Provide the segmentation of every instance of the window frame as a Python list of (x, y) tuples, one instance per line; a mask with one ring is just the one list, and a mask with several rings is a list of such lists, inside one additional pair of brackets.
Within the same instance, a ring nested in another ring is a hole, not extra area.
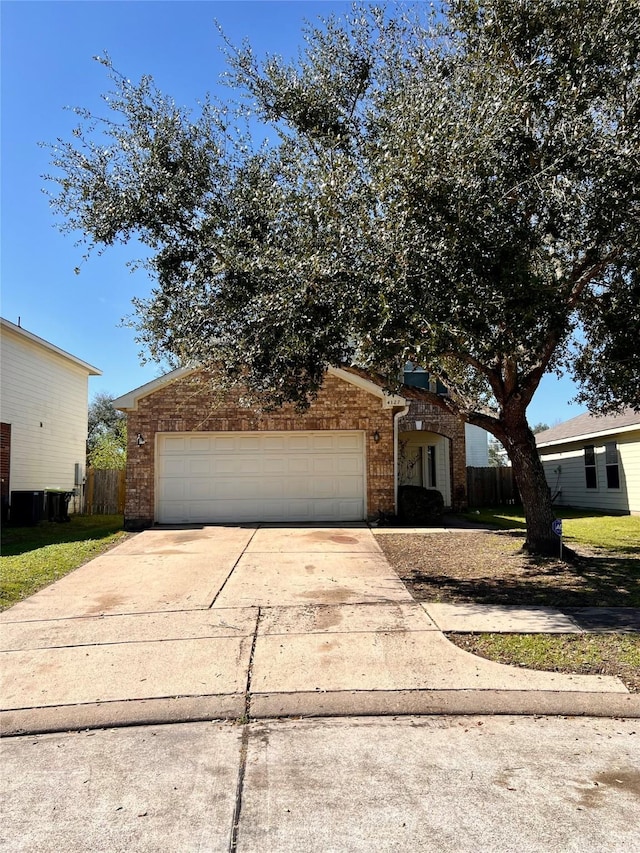
[[(588, 491), (598, 490), (598, 480), (597, 467), (596, 450), (595, 445), (591, 444), (589, 445), (585, 445), (583, 449), (583, 459), (585, 475), (585, 486)], [(590, 456), (593, 461), (588, 461)]]
[(426, 451), (423, 455), (423, 463), (424, 467), (423, 482), (428, 489), (437, 489), (437, 445), (425, 445)]
[[(618, 447), (616, 441), (605, 442), (605, 463), (607, 490), (620, 490), (620, 463)], [(610, 449), (615, 455), (615, 461), (609, 461), (610, 457)]]

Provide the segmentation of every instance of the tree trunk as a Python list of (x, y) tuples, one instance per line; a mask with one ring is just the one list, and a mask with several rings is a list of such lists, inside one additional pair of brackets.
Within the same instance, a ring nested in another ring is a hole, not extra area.
[(524, 550), (533, 554), (548, 556), (559, 554), (559, 539), (552, 529), (552, 523), (555, 517), (550, 492), (536, 446), (534, 435), (529, 428), (524, 410), (517, 409), (505, 415), (505, 434), (502, 440), (512, 464), (514, 477), (521, 497), (527, 528), (527, 532)]

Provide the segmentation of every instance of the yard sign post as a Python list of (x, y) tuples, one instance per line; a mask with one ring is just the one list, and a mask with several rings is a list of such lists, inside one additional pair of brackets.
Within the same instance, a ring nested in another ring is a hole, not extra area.
[(560, 537), (560, 550), (559, 557), (562, 561), (562, 535), (563, 531), (562, 526), (562, 519), (555, 519), (552, 523), (552, 529), (554, 533)]

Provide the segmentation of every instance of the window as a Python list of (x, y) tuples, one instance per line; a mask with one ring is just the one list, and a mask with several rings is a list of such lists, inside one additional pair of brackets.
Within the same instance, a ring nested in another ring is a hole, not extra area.
[(436, 447), (430, 444), (427, 448), (426, 472), (427, 488), (436, 488)]
[(597, 481), (596, 466), (595, 449), (595, 445), (589, 445), (584, 447), (584, 459), (586, 483), (586, 489), (597, 489)]
[(620, 483), (617, 442), (610, 442), (605, 444), (605, 457), (607, 484), (607, 488), (612, 489), (620, 489)]

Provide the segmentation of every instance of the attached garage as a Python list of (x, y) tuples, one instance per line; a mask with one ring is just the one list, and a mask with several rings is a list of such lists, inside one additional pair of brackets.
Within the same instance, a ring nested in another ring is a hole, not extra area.
[(156, 524), (190, 524), (259, 522), (336, 523), (374, 518), (394, 512), (396, 491), (396, 421), (407, 408), (404, 398), (386, 393), (382, 387), (350, 370), (330, 368), (321, 389), (304, 412), (291, 405), (265, 410), (245, 405), (242, 387), (221, 390), (215, 375), (203, 368), (181, 368), (142, 386), (113, 402), (127, 414), (128, 440), (125, 515), (125, 528), (135, 531)]
[(193, 523), (354, 521), (366, 518), (365, 435), (363, 431), (346, 430), (342, 431), (158, 433), (156, 453), (156, 520), (160, 523)]

